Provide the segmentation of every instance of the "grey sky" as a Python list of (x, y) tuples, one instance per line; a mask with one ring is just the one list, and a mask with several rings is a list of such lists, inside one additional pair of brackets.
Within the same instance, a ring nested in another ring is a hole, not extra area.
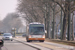
[(8, 13), (15, 12), (17, 5), (17, 0), (0, 0), (0, 20), (4, 19), (4, 18)]

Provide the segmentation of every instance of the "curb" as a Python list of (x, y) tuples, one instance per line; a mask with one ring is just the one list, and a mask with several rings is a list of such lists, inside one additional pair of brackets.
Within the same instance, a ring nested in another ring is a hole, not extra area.
[(14, 38), (14, 40), (26, 45), (27, 45), (34, 48), (38, 50), (42, 50), (36, 47), (25, 43), (18, 40), (15, 40)]

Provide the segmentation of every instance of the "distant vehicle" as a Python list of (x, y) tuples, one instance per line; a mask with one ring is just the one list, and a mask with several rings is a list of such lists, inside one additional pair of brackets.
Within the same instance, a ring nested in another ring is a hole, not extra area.
[(23, 34), (22, 37), (26, 37), (26, 34)]
[(31, 22), (28, 26), (27, 24), (27, 28), (26, 31), (27, 29), (27, 34), (26, 38), (27, 42), (31, 42), (33, 40), (37, 40), (41, 42), (44, 42), (45, 38), (45, 31), (44, 24), (39, 23), (35, 22), (32, 23)]
[(10, 41), (14, 40), (12, 38), (12, 34), (10, 33), (4, 33), (3, 36), (3, 40), (12, 40)]

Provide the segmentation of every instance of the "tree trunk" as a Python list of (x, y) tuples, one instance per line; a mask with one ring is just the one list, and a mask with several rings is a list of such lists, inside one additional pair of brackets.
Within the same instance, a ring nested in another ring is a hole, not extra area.
[(74, 24), (73, 20), (73, 17), (74, 13), (72, 16), (72, 41), (74, 41), (74, 27), (73, 22)]
[(68, 9), (67, 11), (68, 7), (68, 3), (67, 0), (65, 2), (65, 9), (63, 21), (63, 25), (62, 32), (62, 36), (61, 40), (65, 40), (66, 38), (66, 33), (68, 20)]
[(66, 35), (67, 23), (67, 15), (64, 13), (63, 25), (62, 36), (61, 40), (65, 40), (66, 39), (65, 35)]
[(58, 37), (58, 26), (60, 25), (57, 25), (57, 26), (56, 30), (57, 28), (56, 33), (56, 40)]
[(49, 12), (47, 12), (47, 38), (49, 38), (50, 31), (49, 27), (50, 29), (50, 23)]
[(70, 21), (71, 21), (70, 17), (71, 19), (70, 14), (71, 14), (70, 11), (70, 1), (68, 1), (68, 28), (67, 39), (69, 42), (71, 39), (71, 29), (70, 31), (71, 25), (70, 27), (71, 23)]
[(52, 38), (50, 36), (50, 7), (48, 3), (48, 7), (47, 18), (47, 34), (48, 38)]
[(53, 20), (52, 25), (53, 23), (52, 30), (52, 39), (56, 38), (55, 37), (55, 2), (54, 4), (53, 15)]

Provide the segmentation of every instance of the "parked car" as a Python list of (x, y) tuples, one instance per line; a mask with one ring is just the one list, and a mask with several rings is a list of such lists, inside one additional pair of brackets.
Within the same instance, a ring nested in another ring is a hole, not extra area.
[(23, 34), (22, 37), (26, 37), (26, 34)]
[(3, 36), (3, 40), (12, 40), (10, 41), (14, 40), (12, 38), (12, 34), (10, 33), (4, 33)]

